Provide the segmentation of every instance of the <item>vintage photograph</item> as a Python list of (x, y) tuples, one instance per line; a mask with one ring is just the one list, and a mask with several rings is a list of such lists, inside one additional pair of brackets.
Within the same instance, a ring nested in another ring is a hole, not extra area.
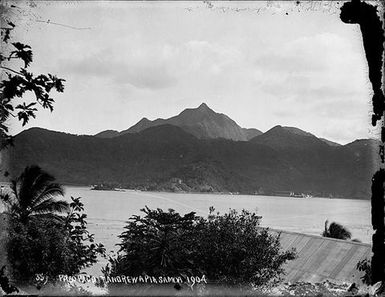
[(318, 296), (375, 295), (385, 288), (372, 273), (372, 177), (380, 167), (380, 123), (373, 125), (373, 84), (360, 19), (362, 9), (379, 16), (382, 9), (378, 2), (342, 1), (32, 1), (1, 1), (1, 61), (0, 240), (0, 294), (180, 296), (244, 295), (265, 296), (289, 295)]

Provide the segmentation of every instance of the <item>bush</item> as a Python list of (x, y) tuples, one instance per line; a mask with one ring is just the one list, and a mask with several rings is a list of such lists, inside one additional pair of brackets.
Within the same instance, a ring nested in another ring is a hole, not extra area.
[(363, 276), (361, 276), (361, 279), (364, 284), (368, 285), (372, 285), (372, 276), (371, 261), (367, 259), (366, 259), (359, 261), (356, 266), (356, 270), (357, 269), (360, 271), (364, 272)]
[(325, 221), (325, 226), (324, 230), (322, 234), (323, 237), (327, 237), (332, 238), (346, 240), (351, 239), (352, 234), (351, 233), (350, 231), (340, 224), (335, 222), (332, 222), (328, 227), (328, 220)]
[(196, 255), (195, 259), (197, 266), (203, 268), (204, 272), (210, 279), (220, 283), (224, 283), (236, 285), (262, 285), (273, 279), (276, 279), (283, 272), (282, 265), (288, 260), (294, 259), (295, 255), (294, 251), (281, 252), (279, 236), (274, 236), (269, 233), (267, 229), (259, 227), (261, 217), (244, 209), (240, 214), (233, 210), (226, 214), (222, 215), (218, 213), (214, 214), (212, 208), (208, 219), (201, 218), (200, 227), (201, 231), (196, 234)]
[(8, 256), (8, 260), (11, 266), (12, 274), (14, 281), (19, 284), (27, 283), (35, 280), (36, 274), (41, 274), (51, 280), (56, 278), (60, 274), (75, 275), (82, 269), (96, 263), (98, 254), (104, 254), (104, 249), (103, 245), (94, 243), (94, 236), (87, 231), (86, 224), (86, 215), (82, 213), (84, 209), (80, 199), (71, 197), (70, 211), (66, 217), (62, 217), (62, 220), (53, 219), (49, 217), (43, 217), (29, 221), (28, 224), (24, 224), (15, 219), (10, 220), (9, 239), (7, 247)]
[(294, 251), (282, 252), (280, 248), (279, 236), (273, 236), (265, 229), (259, 227), (261, 217), (245, 210), (240, 213), (234, 210), (224, 215), (217, 214), (212, 207), (208, 218), (197, 217), (193, 211), (183, 216), (171, 209), (166, 212), (160, 209), (153, 210), (147, 208), (141, 210), (146, 215), (142, 216), (134, 216), (130, 218), (124, 232), (120, 236), (121, 240), (119, 252), (117, 258), (110, 258), (110, 264), (106, 270), (111, 276), (124, 275), (179, 276), (183, 279), (187, 276), (204, 274), (209, 282), (224, 285), (248, 286), (261, 285), (278, 278), (283, 271), (282, 264), (295, 257)]

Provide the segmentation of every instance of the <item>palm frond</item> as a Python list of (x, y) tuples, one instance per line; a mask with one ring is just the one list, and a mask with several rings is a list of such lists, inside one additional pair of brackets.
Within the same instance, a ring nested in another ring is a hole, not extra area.
[(21, 206), (25, 208), (33, 203), (33, 201), (39, 192), (53, 181), (54, 181), (54, 177), (44, 171), (39, 167), (35, 165), (26, 167), (22, 174), (20, 176), (17, 181), (20, 185), (19, 190), (19, 199)]
[(51, 221), (55, 223), (65, 224), (66, 217), (58, 215), (59, 214), (47, 213), (42, 213), (40, 214), (35, 214), (31, 216), (31, 219), (34, 220), (44, 220)]
[(47, 199), (52, 198), (56, 196), (64, 196), (64, 190), (62, 186), (60, 184), (56, 183), (46, 184), (40, 191), (35, 191), (36, 194), (34, 198), (31, 203), (32, 208), (33, 207), (38, 204)]
[(32, 212), (36, 214), (49, 213), (63, 213), (68, 211), (69, 209), (69, 205), (67, 201), (61, 200), (58, 201), (53, 198), (50, 198), (46, 200), (35, 206), (32, 210)]
[(13, 195), (4, 198), (8, 203), (10, 212), (11, 212), (22, 221), (26, 223), (32, 215), (51, 214), (67, 212), (69, 208), (69, 204), (62, 200), (58, 201), (54, 199), (57, 196), (64, 196), (64, 188), (59, 184), (54, 182), (55, 178), (36, 165), (26, 167), (22, 173), (17, 179), (12, 181), (11, 188)]

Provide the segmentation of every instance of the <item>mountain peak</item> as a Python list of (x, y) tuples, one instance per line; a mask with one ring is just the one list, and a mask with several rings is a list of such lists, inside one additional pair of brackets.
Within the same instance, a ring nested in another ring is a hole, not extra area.
[(299, 128), (286, 126), (277, 125), (275, 126), (266, 132), (267, 133), (288, 133), (303, 136), (313, 136), (314, 138), (314, 135), (308, 132), (304, 131), (300, 129)]
[(321, 148), (329, 145), (310, 133), (294, 127), (283, 126), (277, 125), (272, 128), (266, 132), (260, 135), (255, 137), (250, 140), (255, 143), (265, 144), (274, 148), (283, 149), (293, 148), (300, 149), (315, 149)]
[(244, 129), (226, 115), (213, 111), (204, 101), (198, 107), (188, 108), (182, 111), (179, 115), (166, 119), (162, 119), (160, 118), (153, 121), (149, 120), (145, 117), (128, 129), (117, 134), (122, 135), (128, 133), (137, 133), (151, 127), (168, 124), (182, 128), (184, 131), (189, 133), (198, 138), (222, 138), (240, 141), (246, 141), (255, 136), (262, 133), (256, 129)]
[(314, 136), (314, 135), (308, 132), (307, 132), (295, 127), (291, 127), (286, 126), (282, 127), (285, 130), (294, 134), (295, 134), (303, 136)]
[(150, 121), (147, 117), (143, 117), (138, 123), (150, 122)]
[(95, 137), (104, 138), (111, 138), (115, 137), (119, 135), (119, 132), (115, 130), (107, 130), (100, 132), (94, 135)]
[(201, 103), (197, 109), (200, 110), (211, 110), (206, 103), (202, 102), (204, 103)]

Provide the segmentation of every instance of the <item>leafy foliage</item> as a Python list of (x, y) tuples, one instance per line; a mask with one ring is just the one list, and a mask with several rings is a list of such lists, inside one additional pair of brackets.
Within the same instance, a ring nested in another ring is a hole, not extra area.
[(55, 178), (37, 166), (28, 166), (18, 178), (12, 181), (11, 192), (0, 195), (1, 201), (5, 204), (9, 218), (9, 224), (7, 250), (8, 260), (10, 264), (13, 278), (18, 283), (28, 282), (34, 279), (36, 274), (42, 274), (51, 279), (60, 274), (74, 275), (80, 272), (80, 270), (95, 263), (99, 254), (103, 255), (105, 251), (103, 245), (94, 243), (94, 235), (87, 230), (87, 216), (84, 212), (84, 206), (80, 199), (71, 197), (71, 203), (61, 200), (56, 200), (55, 197), (64, 193), (61, 185), (55, 182)]
[(72, 203), (70, 203), (70, 210), (67, 215), (63, 220), (52, 220), (46, 217), (41, 217), (37, 220), (31, 220), (26, 225), (15, 219), (11, 220), (7, 250), (8, 254), (8, 260), (11, 265), (13, 279), (19, 284), (32, 282), (37, 274), (43, 274), (49, 279), (54, 279), (60, 274), (73, 275), (79, 273), (81, 269), (88, 267), (97, 261), (98, 254), (104, 255), (105, 250), (102, 244), (94, 244), (94, 235), (88, 232), (86, 226), (86, 216), (83, 212), (83, 205), (79, 198), (72, 198)]
[(273, 236), (264, 228), (259, 228), (261, 217), (244, 209), (240, 214), (235, 210), (230, 210), (230, 212), (223, 215), (218, 213), (214, 214), (214, 208), (211, 208), (208, 220), (201, 218), (201, 230), (197, 234), (196, 240), (198, 253), (196, 259), (198, 267), (203, 267), (205, 273), (209, 278), (218, 282), (236, 285), (262, 285), (273, 279), (277, 279), (281, 273), (283, 273), (282, 265), (287, 261), (295, 258), (295, 254), (294, 250), (282, 252), (281, 249), (279, 236)]
[(368, 285), (372, 285), (372, 271), (371, 264), (370, 260), (366, 259), (359, 261), (356, 266), (356, 268), (360, 271), (364, 272), (364, 274), (361, 278), (364, 284)]
[(326, 237), (339, 239), (346, 240), (351, 239), (351, 232), (341, 225), (335, 222), (332, 222), (328, 227), (328, 222), (326, 219), (325, 224), (325, 228), (322, 234), (323, 237)]
[(78, 273), (83, 267), (88, 267), (97, 262), (97, 255), (104, 255), (105, 249), (103, 245), (95, 243), (94, 234), (89, 233), (87, 229), (87, 222), (86, 220), (87, 216), (84, 212), (84, 205), (81, 201), (80, 197), (75, 198), (71, 196), (70, 211), (65, 220), (64, 229), (67, 230), (70, 240), (67, 242), (71, 251), (71, 264), (70, 271), (74, 274)]
[[(8, 22), (6, 27), (1, 28), (1, 40), (4, 45), (2, 47), (3, 51), (6, 49), (11, 48), (6, 55), (4, 52), (0, 54), (0, 67), (5, 77), (0, 83), (0, 136), (2, 141), (0, 148), (2, 148), (11, 142), (11, 137), (8, 133), (8, 128), (5, 122), (11, 116), (15, 117), (25, 125), (29, 122), (30, 118), (35, 118), (38, 110), (35, 105), (39, 104), (44, 109), (49, 109), (52, 113), (54, 100), (50, 96), (50, 92), (54, 89), (58, 92), (64, 92), (64, 87), (63, 82), (66, 81), (51, 74), (46, 75), (42, 74), (35, 76), (27, 70), (33, 60), (33, 53), (30, 46), (19, 42), (10, 42), (11, 36), (11, 31), (16, 27), (12, 22)], [(31, 102), (24, 102), (18, 103), (17, 98), (22, 98), (26, 92), (31, 92), (35, 95), (35, 100)], [(8, 65), (14, 59), (24, 62), (22, 66), (18, 71)]]
[(133, 275), (137, 275), (144, 272), (150, 275), (171, 275), (197, 272), (190, 256), (191, 248), (194, 244), (194, 239), (200, 219), (192, 212), (183, 216), (171, 209), (167, 213), (160, 209), (152, 210), (146, 207), (143, 211), (146, 215), (142, 217), (135, 215), (131, 217), (126, 227), (126, 231), (119, 236), (122, 240), (119, 250), (125, 253), (121, 257), (119, 254), (117, 259), (111, 261), (114, 272), (127, 271)]
[(261, 285), (278, 278), (283, 271), (281, 266), (288, 260), (294, 259), (295, 254), (294, 250), (282, 252), (280, 248), (279, 236), (273, 236), (265, 229), (259, 227), (261, 217), (245, 210), (240, 213), (234, 210), (222, 215), (214, 212), (214, 208), (210, 208), (210, 215), (206, 218), (196, 216), (194, 211), (183, 216), (171, 209), (166, 212), (160, 209), (153, 210), (146, 208), (141, 210), (146, 215), (142, 216), (132, 216), (129, 220), (124, 232), (119, 236), (122, 240), (117, 258), (110, 258), (110, 266), (105, 270), (112, 275), (140, 275), (144, 274), (156, 276), (169, 275), (178, 275), (184, 277), (195, 274), (205, 274), (208, 280), (215, 283), (250, 287), (254, 285)]

